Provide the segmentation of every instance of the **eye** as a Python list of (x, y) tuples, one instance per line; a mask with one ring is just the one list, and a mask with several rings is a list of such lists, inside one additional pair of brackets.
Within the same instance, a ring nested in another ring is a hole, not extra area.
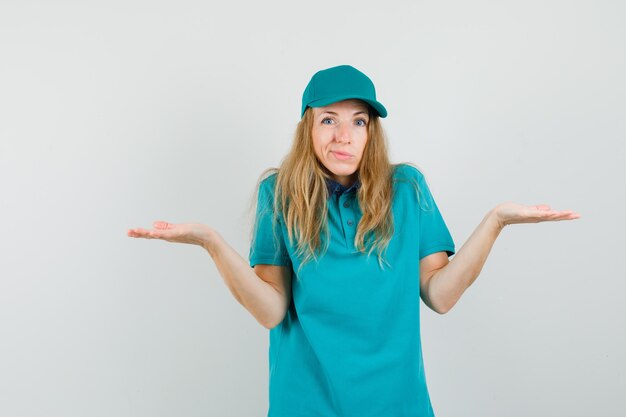
[(363, 123), (358, 125), (360, 126), (366, 126), (367, 122), (365, 119), (359, 119), (358, 118), (357, 123), (360, 122), (361, 122)]
[(328, 118), (324, 118), (321, 122), (323, 124), (330, 124), (328, 123), (324, 123), (327, 121), (331, 121), (332, 123), (332, 119), (327, 117)]

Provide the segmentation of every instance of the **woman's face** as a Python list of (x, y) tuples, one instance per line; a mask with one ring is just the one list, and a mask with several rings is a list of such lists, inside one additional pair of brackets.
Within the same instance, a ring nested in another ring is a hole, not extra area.
[(356, 178), (356, 173), (358, 169), (368, 137), (368, 128), (369, 118), (367, 105), (363, 101), (350, 99), (334, 103), (324, 107), (318, 107), (312, 108), (314, 116), (312, 135), (314, 151), (318, 159), (332, 175), (333, 179), (345, 186), (351, 185)]

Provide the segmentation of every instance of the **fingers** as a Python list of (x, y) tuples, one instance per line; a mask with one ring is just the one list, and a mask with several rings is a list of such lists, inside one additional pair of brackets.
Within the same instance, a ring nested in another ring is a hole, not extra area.
[(150, 235), (151, 232), (147, 230), (140, 228), (137, 228), (133, 229), (129, 229), (126, 234), (130, 237), (143, 238), (150, 238), (154, 237)]
[(130, 229), (127, 231), (127, 235), (130, 237), (140, 237), (141, 232), (140, 231), (139, 229)]
[(572, 210), (553, 210), (549, 205), (543, 204), (537, 204), (539, 205), (529, 206), (532, 208), (542, 212), (542, 216), (551, 216), (555, 215), (560, 216), (570, 216), (568, 215), (576, 216), (577, 219), (580, 215)]
[(152, 223), (155, 230), (148, 230), (141, 228), (136, 228), (127, 230), (127, 235), (130, 237), (153, 238), (163, 238), (163, 234), (159, 232), (173, 229), (176, 226), (163, 220), (158, 220)]
[(164, 230), (171, 229), (175, 226), (165, 221), (158, 220), (158, 221), (153, 222), (153, 227), (157, 229)]
[(551, 221), (570, 220), (577, 219), (581, 217), (579, 213), (577, 213), (572, 210), (563, 210), (559, 211), (553, 210), (545, 210), (541, 215), (542, 221)]
[(567, 210), (559, 212), (558, 213), (558, 219), (561, 220), (570, 220), (577, 219), (581, 217), (579, 213), (577, 213), (572, 210)]
[(156, 230), (148, 230), (140, 228), (137, 228), (128, 230), (127, 235), (130, 237), (141, 238), (154, 239), (152, 238), (160, 239), (164, 237), (163, 232)]

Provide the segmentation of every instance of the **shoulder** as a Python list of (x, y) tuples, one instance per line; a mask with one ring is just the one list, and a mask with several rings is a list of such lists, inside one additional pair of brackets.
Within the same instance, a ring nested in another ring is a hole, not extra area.
[(416, 185), (418, 185), (424, 181), (424, 174), (419, 168), (414, 165), (410, 163), (400, 163), (394, 164), (393, 179), (394, 185), (404, 182), (413, 183)]
[(260, 182), (260, 186), (265, 187), (273, 188), (275, 186), (278, 174), (279, 173), (273, 172), (275, 173), (271, 173), (263, 175), (262, 176)]
[(273, 195), (275, 189), (278, 172), (275, 168), (269, 168), (262, 172), (258, 180), (257, 185), (257, 189), (259, 193), (268, 194)]
[(394, 199), (398, 202), (402, 201), (405, 204), (415, 205), (419, 206), (422, 210), (428, 210), (430, 206), (430, 191), (423, 171), (411, 163), (395, 164), (393, 179)]

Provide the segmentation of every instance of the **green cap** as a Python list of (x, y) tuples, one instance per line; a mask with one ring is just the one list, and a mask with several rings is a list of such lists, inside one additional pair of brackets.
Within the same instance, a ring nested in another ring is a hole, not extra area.
[(307, 107), (322, 107), (340, 101), (348, 99), (359, 99), (364, 101), (373, 107), (381, 118), (387, 117), (387, 112), (384, 106), (376, 100), (376, 94), (374, 85), (370, 79), (364, 73), (349, 65), (341, 65), (318, 71), (313, 76), (303, 92), (301, 117), (303, 117)]

